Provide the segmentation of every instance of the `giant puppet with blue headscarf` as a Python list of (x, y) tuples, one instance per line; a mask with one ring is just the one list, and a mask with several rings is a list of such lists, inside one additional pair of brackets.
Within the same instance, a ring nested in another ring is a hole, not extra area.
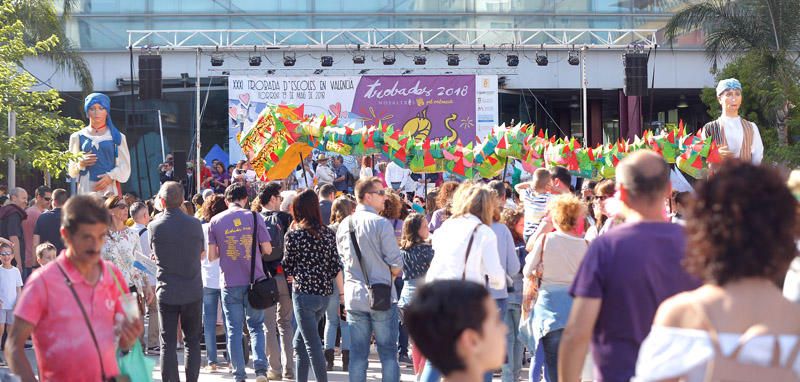
[(72, 153), (82, 153), (81, 160), (69, 164), (69, 175), (78, 180), (78, 194), (84, 194), (98, 192), (102, 194), (112, 193), (121, 196), (121, 183), (127, 182), (131, 173), (130, 156), (125, 135), (120, 132), (114, 125), (110, 116), (110, 98), (103, 93), (92, 93), (85, 98), (84, 109), (89, 119), (89, 125), (70, 135), (69, 148)]
[(744, 161), (760, 164), (763, 158), (764, 146), (758, 128), (755, 123), (746, 120), (738, 115), (742, 102), (742, 84), (736, 79), (731, 78), (721, 80), (716, 87), (717, 98), (722, 108), (722, 115), (717, 119), (706, 124), (702, 130), (702, 138), (711, 137), (720, 148), (720, 153), (723, 158), (738, 158)]

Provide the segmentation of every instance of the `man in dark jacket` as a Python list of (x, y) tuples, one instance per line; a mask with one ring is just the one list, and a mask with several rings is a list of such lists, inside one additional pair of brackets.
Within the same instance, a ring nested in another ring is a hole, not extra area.
[(23, 273), (24, 265), (24, 255), (25, 241), (22, 226), (22, 222), (28, 217), (24, 209), (27, 208), (28, 196), (27, 192), (22, 188), (17, 187), (9, 191), (9, 202), (0, 209), (0, 236), (9, 239), (13, 244), (13, 249), (15, 265), (19, 268), (21, 273)]

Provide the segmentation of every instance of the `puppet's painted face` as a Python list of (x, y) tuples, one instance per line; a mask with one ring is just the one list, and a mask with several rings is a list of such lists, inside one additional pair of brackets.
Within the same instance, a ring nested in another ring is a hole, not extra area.
[(738, 89), (730, 89), (722, 93), (718, 98), (718, 99), (724, 111), (730, 111), (738, 113), (742, 100), (742, 91)]
[(92, 127), (100, 127), (106, 125), (107, 115), (107, 111), (102, 105), (98, 104), (93, 104), (88, 110), (89, 117)]

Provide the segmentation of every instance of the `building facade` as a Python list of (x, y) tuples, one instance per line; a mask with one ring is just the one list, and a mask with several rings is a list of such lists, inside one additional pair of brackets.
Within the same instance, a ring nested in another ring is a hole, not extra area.
[[(459, 31), (504, 31), (473, 40), (480, 44), (466, 48), (425, 50), (426, 65), (414, 65), (415, 49), (397, 49), (397, 40), (387, 37), (383, 49), (364, 50), (365, 64), (357, 65), (352, 62), (353, 49), (338, 49), (327, 53), (335, 59), (332, 67), (321, 68), (320, 57), (325, 50), (307, 47), (304, 38), (287, 36), (280, 47), (269, 49), (255, 36), (240, 41), (240, 45), (253, 44), (254, 54), (243, 50), (222, 51), (223, 66), (213, 67), (209, 61), (214, 51), (206, 49), (200, 55), (202, 154), (216, 143), (226, 150), (228, 122), (227, 99), (227, 77), (233, 73), (291, 76), (357, 75), (361, 73), (398, 75), (497, 74), (500, 79), (499, 116), (501, 122), (532, 122), (554, 134), (582, 137), (581, 66), (569, 64), (570, 50), (590, 46), (585, 53), (585, 76), (588, 87), (588, 139), (593, 143), (611, 141), (640, 132), (642, 128), (685, 120), (690, 128), (703, 125), (706, 110), (699, 98), (700, 89), (714, 85), (709, 63), (702, 49), (703, 36), (699, 31), (682, 36), (670, 46), (664, 41), (662, 29), (673, 13), (690, 0), (238, 0), (79, 0), (67, 24), (68, 37), (90, 64), (96, 90), (112, 95), (112, 119), (127, 133), (134, 161), (130, 188), (149, 196), (158, 186), (156, 167), (161, 161), (160, 125), (164, 133), (165, 151), (182, 150), (194, 158), (196, 52), (170, 49), (168, 42), (151, 37), (139, 42), (151, 46), (149, 54), (162, 54), (163, 95), (161, 100), (136, 101), (138, 56), (149, 52), (140, 48), (129, 52), (129, 30), (274, 30), (337, 31), (372, 29), (376, 31), (397, 30), (443, 31), (429, 43), (448, 44)], [(622, 92), (624, 78), (622, 60), (623, 47), (605, 48), (589, 32), (573, 40), (574, 46), (549, 47), (547, 36), (531, 37), (523, 49), (512, 47), (516, 29), (589, 30), (654, 30), (659, 47), (649, 50), (648, 97), (626, 97)], [(79, 85), (66, 73), (58, 71), (44, 60), (30, 60), (25, 66), (49, 85), (67, 94), (66, 113), (83, 119)], [(487, 65), (479, 65), (477, 59), (486, 43), (492, 61)], [(447, 53), (459, 53), (459, 66), (446, 65)], [(255, 54), (265, 59), (259, 67), (250, 67), (247, 60)], [(510, 53), (519, 56), (519, 66), (510, 67), (505, 59)], [(283, 66), (283, 57), (291, 53), (297, 61), (294, 67)], [(395, 65), (383, 65), (384, 51), (396, 57)], [(547, 66), (536, 65), (537, 54), (549, 57)]]

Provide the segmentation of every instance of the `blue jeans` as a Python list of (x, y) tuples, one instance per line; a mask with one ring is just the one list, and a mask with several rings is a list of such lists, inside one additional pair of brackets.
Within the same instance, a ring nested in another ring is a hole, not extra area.
[(264, 317), (264, 311), (252, 308), (247, 299), (248, 286), (222, 288), (223, 311), (226, 317), (228, 348), (234, 375), (237, 380), (244, 380), (246, 376), (244, 355), (242, 346), (243, 330), (243, 325), (245, 317), (250, 335), (251, 348), (255, 358), (253, 364), (257, 373), (266, 372), (267, 364), (265, 348)]
[(509, 303), (507, 305), (504, 321), (508, 328), (507, 343), (507, 361), (502, 368), (502, 382), (517, 382), (519, 379), (519, 374), (522, 367), (523, 347), (523, 342), (520, 336), (519, 327), (521, 316), (521, 304)]
[(340, 301), (338, 288), (335, 283), (333, 284), (334, 292), (330, 297), (325, 314), (326, 318), (324, 340), (324, 349), (329, 350), (335, 348), (335, 344), (337, 327), (341, 330), (341, 350), (345, 351), (350, 349), (350, 331), (349, 326), (345, 320), (341, 320), (339, 314)]
[(397, 355), (399, 320), (397, 307), (394, 303), (388, 311), (379, 311), (371, 310), (367, 312), (359, 311), (347, 311), (347, 321), (350, 328), (351, 341), (349, 375), (349, 382), (365, 382), (370, 348), (370, 340), (374, 332), (378, 353), (382, 367), (382, 382), (400, 382), (400, 373)]
[[(398, 343), (399, 341), (398, 351), (398, 355), (404, 355), (408, 358), (408, 352), (409, 338), (408, 333), (404, 325), (400, 321), (399, 326), (399, 336)], [(394, 282), (398, 295), (401, 295), (404, 288), (405, 284), (403, 279), (398, 277)]]
[[(207, 288), (203, 287), (203, 322), (204, 338), (206, 346), (207, 360), (209, 365), (218, 363), (217, 355), (216, 332), (216, 327), (218, 307), (221, 302), (221, 289)], [(226, 327), (225, 316), (223, 313), (222, 317), (224, 329)], [(226, 344), (227, 342), (227, 334), (226, 336)]]
[(564, 329), (559, 329), (546, 334), (541, 340), (541, 345), (544, 351), (545, 376), (547, 380), (553, 382), (558, 381), (557, 362), (558, 364), (558, 350), (563, 330)]
[(310, 354), (310, 364), (313, 368), (316, 381), (321, 382), (327, 382), (326, 362), (323, 353), (322, 345), (319, 336), (318, 325), (324, 314), (331, 296), (319, 296), (295, 291), (292, 296), (295, 316), (298, 322), (298, 326), (294, 336), (294, 345), (296, 356), (295, 360), (296, 382), (308, 382), (309, 358)]

